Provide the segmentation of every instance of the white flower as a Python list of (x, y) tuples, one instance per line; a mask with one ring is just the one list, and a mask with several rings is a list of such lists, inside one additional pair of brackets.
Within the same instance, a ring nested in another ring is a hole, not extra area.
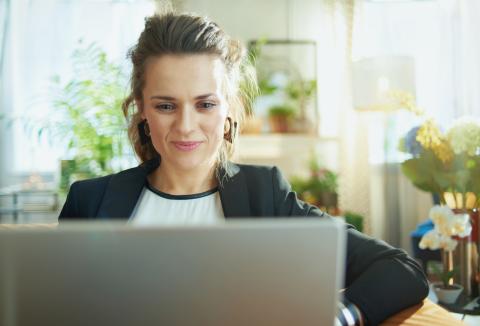
[(470, 216), (467, 214), (457, 214), (452, 222), (451, 227), (453, 234), (453, 235), (457, 235), (460, 237), (464, 237), (469, 236), (472, 230), (472, 227), (470, 223)]
[(420, 249), (432, 249), (430, 250), (442, 249), (446, 251), (454, 251), (457, 245), (457, 241), (451, 238), (454, 236), (465, 237), (470, 235), (472, 228), (470, 221), (470, 216), (467, 214), (459, 214), (455, 215), (451, 209), (446, 206), (438, 206), (438, 205), (431, 208), (429, 215), (434, 224), (434, 229), (426, 233), (422, 238), (419, 244)]
[(435, 250), (440, 248), (440, 234), (435, 230), (430, 230), (423, 236), (418, 246), (422, 249), (426, 249)]
[(449, 130), (447, 133), (447, 137), (455, 153), (458, 154), (465, 152), (472, 156), (477, 155), (477, 152), (480, 147), (480, 121), (472, 117), (464, 117), (457, 120)]
[(453, 235), (451, 226), (455, 218), (454, 214), (450, 208), (446, 206), (435, 205), (430, 209), (429, 216), (433, 222), (436, 230), (440, 233), (444, 235), (449, 236)]
[(440, 248), (441, 248), (446, 251), (452, 251), (456, 248), (457, 244), (457, 241), (448, 236), (444, 236), (440, 235), (440, 245), (439, 243)]

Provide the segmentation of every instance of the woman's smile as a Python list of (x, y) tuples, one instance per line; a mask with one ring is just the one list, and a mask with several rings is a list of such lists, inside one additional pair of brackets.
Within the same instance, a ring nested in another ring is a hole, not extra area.
[(195, 150), (202, 142), (198, 141), (173, 141), (172, 143), (178, 150), (187, 152)]

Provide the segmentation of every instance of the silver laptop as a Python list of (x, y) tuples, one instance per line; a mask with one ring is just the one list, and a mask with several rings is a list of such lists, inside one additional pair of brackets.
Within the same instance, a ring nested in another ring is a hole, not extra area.
[(63, 224), (53, 229), (19, 228), (0, 228), (0, 326), (74, 325), (214, 325), (333, 325), (339, 289), (343, 280), (345, 230), (342, 222), (313, 219), (266, 219), (259, 220), (240, 219), (215, 226), (175, 227), (138, 227), (114, 223), (91, 222), (83, 224)]

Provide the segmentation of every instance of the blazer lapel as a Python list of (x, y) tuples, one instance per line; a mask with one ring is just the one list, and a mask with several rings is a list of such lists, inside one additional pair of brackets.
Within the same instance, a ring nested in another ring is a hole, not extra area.
[(157, 167), (159, 163), (159, 161), (155, 159), (153, 160), (147, 161), (135, 168), (126, 170), (112, 176), (106, 189), (105, 194), (97, 214), (98, 217), (104, 219), (111, 218), (128, 219), (133, 212), (142, 190), (146, 183), (147, 175)]
[(221, 170), (220, 176), (226, 175), (228, 177), (222, 182), (220, 182), (219, 192), (223, 210), (226, 218), (232, 218), (247, 217), (251, 216), (251, 211), (249, 199), (249, 194), (246, 179), (245, 181), (245, 176), (238, 165), (229, 162), (227, 170)]

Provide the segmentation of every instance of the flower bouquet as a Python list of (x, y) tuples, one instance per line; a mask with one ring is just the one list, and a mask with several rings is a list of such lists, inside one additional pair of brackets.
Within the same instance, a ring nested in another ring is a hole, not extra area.
[(412, 156), (401, 164), (402, 171), (412, 182), (419, 189), (438, 195), (442, 204), (448, 204), (451, 208), (466, 209), (472, 209), (480, 207), (480, 123), (471, 119), (464, 118), (456, 121), (450, 129), (444, 134), (433, 119), (427, 119), (422, 125), (411, 129), (400, 142), (399, 146), (400, 150)]
[[(480, 197), (480, 121), (467, 117), (463, 117), (454, 122), (448, 130), (443, 131), (432, 118), (428, 118), (419, 126), (413, 128), (400, 140), (399, 149), (411, 156), (401, 164), (402, 173), (419, 189), (432, 193), (443, 205), (447, 205), (457, 213), (464, 213), (462, 219), (469, 222), (471, 229), (468, 236), (462, 237), (446, 232), (438, 233), (442, 226), (437, 227), (427, 234), (421, 246), (428, 246), (438, 247), (449, 253), (448, 258), (443, 256), (444, 264), (451, 263), (459, 266), (459, 272), (454, 275), (454, 279), (463, 285), (468, 296), (474, 297), (480, 293), (480, 270), (479, 266), (480, 258), (480, 219), (479, 215)], [(412, 95), (405, 92), (400, 92), (392, 97), (400, 106), (419, 116), (425, 116), (425, 111), (417, 107)], [(449, 218), (450, 223), (456, 219)], [(444, 220), (440, 219), (437, 224)]]

